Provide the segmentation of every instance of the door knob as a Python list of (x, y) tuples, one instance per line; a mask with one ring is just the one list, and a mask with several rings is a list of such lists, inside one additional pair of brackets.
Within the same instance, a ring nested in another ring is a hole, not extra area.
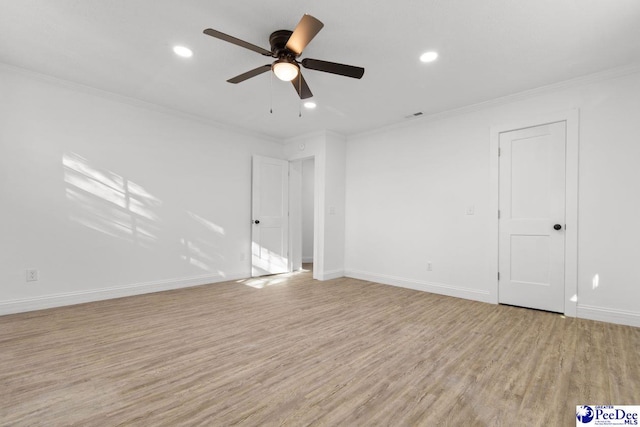
[(563, 227), (559, 224), (556, 224), (552, 227), (556, 230), (561, 230), (562, 228)]
[(261, 222), (258, 220), (254, 220), (254, 222), (253, 220), (254, 224), (258, 224)]

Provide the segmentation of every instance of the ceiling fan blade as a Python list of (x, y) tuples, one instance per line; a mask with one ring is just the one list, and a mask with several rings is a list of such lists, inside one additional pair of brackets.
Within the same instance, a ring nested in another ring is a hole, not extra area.
[(271, 65), (267, 64), (249, 71), (227, 80), (227, 82), (236, 84), (263, 73), (271, 70)]
[(203, 33), (215, 38), (237, 45), (261, 54), (267, 56), (272, 56), (272, 52), (237, 38), (218, 31), (211, 29), (204, 29)]
[(293, 52), (298, 56), (301, 54), (304, 49), (309, 43), (323, 27), (323, 23), (311, 15), (305, 14), (301, 19), (294, 30), (286, 44), (286, 48)]
[(313, 95), (310, 89), (301, 73), (298, 73), (298, 76), (291, 81), (298, 94), (301, 99), (306, 99), (312, 97)]
[(365, 70), (364, 68), (342, 64), (319, 60), (306, 58), (301, 61), (301, 63), (304, 67), (309, 69), (331, 73), (359, 79), (363, 76)]

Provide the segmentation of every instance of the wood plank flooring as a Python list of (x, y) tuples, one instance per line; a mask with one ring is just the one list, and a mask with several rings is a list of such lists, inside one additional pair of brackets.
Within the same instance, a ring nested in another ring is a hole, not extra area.
[(640, 404), (640, 328), (563, 317), (555, 314), (469, 301), (344, 278), (323, 282), (313, 281), (308, 273), (218, 284), (0, 317), (0, 426), (105, 426), (128, 425), (153, 426), (199, 425), (208, 426), (246, 425), (391, 426), (575, 426), (575, 406), (581, 404)]

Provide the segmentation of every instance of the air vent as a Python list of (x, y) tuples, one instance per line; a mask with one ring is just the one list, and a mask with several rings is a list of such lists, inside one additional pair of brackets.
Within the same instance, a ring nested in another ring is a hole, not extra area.
[(423, 112), (418, 112), (411, 114), (404, 117), (408, 119), (417, 117), (423, 115)]

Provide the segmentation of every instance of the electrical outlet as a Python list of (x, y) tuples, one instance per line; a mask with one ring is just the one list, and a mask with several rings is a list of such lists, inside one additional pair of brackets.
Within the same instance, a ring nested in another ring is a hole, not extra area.
[(467, 207), (466, 211), (466, 215), (474, 215), (475, 213), (475, 207), (472, 205), (471, 205)]
[(427, 271), (432, 271), (432, 263), (430, 260), (427, 264)]
[(27, 269), (26, 272), (26, 280), (27, 282), (36, 281), (38, 280), (38, 270), (36, 269)]

